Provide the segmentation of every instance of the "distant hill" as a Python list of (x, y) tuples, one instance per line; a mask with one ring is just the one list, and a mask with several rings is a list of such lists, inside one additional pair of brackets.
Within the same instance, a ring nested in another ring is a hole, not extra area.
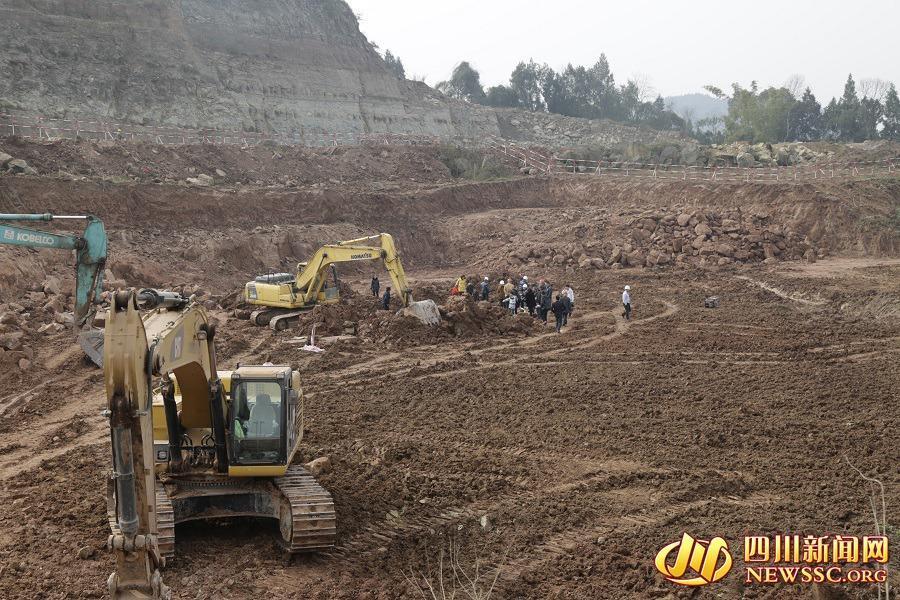
[(675, 113), (684, 118), (689, 116), (694, 123), (701, 119), (709, 117), (720, 117), (726, 115), (728, 111), (728, 104), (727, 100), (700, 93), (694, 93), (675, 96), (671, 96), (664, 99), (667, 107), (670, 107)]

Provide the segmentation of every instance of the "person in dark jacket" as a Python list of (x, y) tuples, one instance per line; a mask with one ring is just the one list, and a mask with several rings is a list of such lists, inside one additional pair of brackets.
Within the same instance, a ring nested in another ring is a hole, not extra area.
[(391, 289), (388, 285), (382, 297), (382, 307), (385, 311), (390, 309), (391, 293)]
[(566, 303), (562, 301), (560, 295), (556, 295), (556, 301), (551, 306), (551, 310), (554, 314), (556, 323), (556, 329), (557, 333), (561, 333), (561, 331), (567, 311)]
[(572, 311), (572, 306), (571, 301), (569, 297), (563, 289), (562, 294), (558, 295), (558, 299), (562, 302), (565, 307), (566, 311), (563, 318), (563, 326), (567, 326), (568, 317)]
[(539, 290), (540, 294), (539, 301), (541, 308), (541, 319), (545, 324), (547, 321), (548, 314), (552, 307), (552, 287), (548, 282), (542, 281)]
[(534, 286), (530, 286), (526, 291), (524, 300), (527, 307), (530, 315), (534, 316), (537, 303), (537, 299)]
[(489, 301), (489, 291), (490, 293), (489, 284), (489, 278), (485, 276), (480, 285), (480, 299), (483, 301)]
[(465, 291), (469, 298), (473, 300), (477, 300), (476, 291), (476, 287), (473, 281), (468, 281), (466, 287)]
[(375, 298), (379, 297), (380, 286), (380, 282), (378, 276), (374, 275), (371, 281), (371, 290)]

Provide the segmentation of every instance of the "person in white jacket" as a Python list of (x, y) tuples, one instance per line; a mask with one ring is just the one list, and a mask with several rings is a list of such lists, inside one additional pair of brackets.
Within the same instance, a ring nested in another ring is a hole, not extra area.
[(631, 310), (632, 312), (630, 290), (631, 290), (630, 285), (626, 285), (622, 294), (622, 301), (624, 309), (623, 316), (626, 320), (630, 320)]

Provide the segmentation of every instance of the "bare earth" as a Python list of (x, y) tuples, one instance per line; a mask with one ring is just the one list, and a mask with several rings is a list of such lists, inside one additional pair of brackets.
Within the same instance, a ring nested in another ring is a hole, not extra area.
[[(263, 598), (384, 599), (422, 597), (415, 584), (435, 580), (441, 554), (451, 554), (485, 591), (496, 578), (492, 598), (873, 598), (873, 587), (745, 587), (740, 560), (726, 580), (699, 590), (679, 589), (665, 582), (652, 565), (657, 550), (688, 532), (697, 537), (723, 536), (736, 550), (744, 535), (760, 532), (873, 534), (868, 487), (845, 460), (884, 482), (890, 522), (900, 506), (900, 368), (900, 263), (896, 258), (859, 255), (767, 267), (592, 270), (517, 266), (534, 278), (546, 275), (557, 285), (572, 282), (578, 295), (576, 314), (562, 336), (539, 324), (492, 315), (457, 317), (457, 330), (399, 332), (394, 324), (379, 321), (370, 299), (360, 293), (342, 310), (366, 323), (372, 336), (331, 346), (322, 355), (307, 355), (288, 342), (297, 332), (273, 333), (235, 317), (227, 298), (257, 266), (230, 259), (227, 265), (196, 264), (206, 276), (162, 276), (166, 285), (198, 279), (219, 303), (220, 363), (284, 361), (302, 369), (309, 425), (302, 460), (328, 455), (334, 468), (320, 480), (335, 496), (339, 525), (338, 547), (332, 552), (288, 560), (276, 550), (277, 526), (263, 521), (179, 526), (175, 562), (163, 573), (176, 598), (219, 599)], [(33, 368), (4, 370), (0, 381), (0, 598), (99, 598), (114, 562), (105, 549), (104, 475), (110, 460), (100, 372), (85, 361), (67, 331), (36, 336)], [(449, 260), (470, 252), (466, 261), (429, 260), (429, 235), (482, 211), (495, 224), (494, 205), (461, 199), (469, 216), (447, 215), (421, 238), (405, 230), (417, 293), (444, 300), (452, 278), (503, 251), (477, 225), (467, 230), (472, 249), (439, 247)], [(149, 218), (128, 239), (114, 235), (138, 274), (159, 273)], [(634, 319), (624, 322), (617, 296), (626, 282), (633, 287)], [(362, 212), (351, 223), (366, 229), (379, 217)], [(719, 309), (705, 309), (702, 300), (713, 293), (722, 299)], [(353, 287), (363, 293), (367, 273), (355, 273)], [(138, 263), (136, 249), (144, 243), (151, 263)], [(50, 255), (40, 259), (48, 272), (59, 266)], [(893, 579), (900, 588), (898, 558), (892, 558)], [(326, 224), (337, 235), (347, 223)]]

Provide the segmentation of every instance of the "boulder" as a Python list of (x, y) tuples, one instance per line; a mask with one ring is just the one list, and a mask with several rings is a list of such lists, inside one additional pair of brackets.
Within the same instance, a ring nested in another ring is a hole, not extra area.
[(742, 152), (736, 156), (736, 160), (737, 166), (742, 167), (752, 167), (755, 165), (756, 161), (755, 157), (751, 154), (746, 152)]
[(426, 325), (439, 325), (441, 321), (440, 312), (435, 302), (431, 299), (411, 303), (408, 307), (405, 307), (396, 313), (401, 316), (409, 316), (414, 317)]
[(723, 243), (717, 244), (716, 250), (718, 254), (724, 257), (729, 257), (729, 258), (734, 256), (735, 250), (731, 245)]
[(29, 167), (26, 161), (22, 159), (13, 159), (7, 162), (6, 167), (10, 172), (15, 173), (25, 173)]
[(609, 258), (608, 263), (611, 264), (615, 264), (620, 262), (623, 254), (621, 246), (615, 246), (612, 251)]
[(309, 473), (314, 477), (330, 472), (332, 468), (329, 456), (327, 456), (317, 458), (310, 462), (305, 464), (304, 466)]
[(704, 236), (708, 235), (712, 233), (712, 229), (705, 223), (701, 222), (696, 225), (694, 229), (695, 234), (699, 236)]
[(691, 219), (691, 215), (687, 213), (682, 213), (677, 216), (676, 222), (679, 227), (683, 227), (687, 226)]
[(227, 173), (223, 170), (218, 168), (214, 171), (218, 177), (223, 178), (227, 177)]
[(9, 162), (13, 160), (12, 156), (1, 151), (0, 152), (0, 168), (5, 168)]
[(650, 239), (651, 235), (650, 231), (642, 228), (632, 230), (632, 237), (636, 243), (645, 242)]
[(32, 363), (29, 359), (25, 358), (21, 358), (18, 362), (18, 366), (20, 370), (25, 371), (26, 371), (30, 368)]
[(804, 253), (803, 258), (809, 263), (815, 263), (817, 259), (816, 253), (813, 249), (809, 249)]
[(43, 282), (42, 287), (42, 291), (48, 294), (60, 294), (61, 288), (60, 281), (57, 277), (50, 276)]
[(7, 350), (19, 350), (22, 346), (21, 341), (24, 336), (24, 331), (14, 331), (11, 332), (0, 334), (0, 348), (3, 348)]

